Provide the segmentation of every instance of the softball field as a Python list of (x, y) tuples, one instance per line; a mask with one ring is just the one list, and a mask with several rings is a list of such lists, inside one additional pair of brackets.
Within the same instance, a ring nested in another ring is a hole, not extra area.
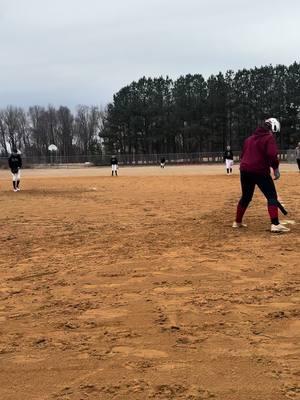
[(231, 228), (240, 191), (237, 165), (232, 176), (225, 176), (223, 166), (142, 167), (120, 168), (118, 177), (111, 177), (109, 168), (22, 170), (21, 193), (12, 192), (9, 171), (0, 171), (0, 396), (1, 400), (205, 400), (283, 400), (300, 398), (300, 307), (299, 265), (300, 261), (300, 175), (294, 166), (283, 165), (281, 178), (276, 185), (282, 201), (289, 211), (289, 216), (280, 218), (292, 229), (290, 233), (281, 235), (271, 234), (265, 200), (258, 190), (245, 218), (248, 229), (235, 230)]

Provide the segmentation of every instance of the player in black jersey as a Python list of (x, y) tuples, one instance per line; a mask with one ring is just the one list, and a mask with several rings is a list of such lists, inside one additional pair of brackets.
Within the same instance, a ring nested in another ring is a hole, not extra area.
[(20, 170), (22, 167), (22, 160), (21, 156), (17, 150), (16, 148), (13, 148), (12, 152), (8, 160), (9, 167), (11, 171), (13, 179), (13, 188), (14, 192), (16, 192), (20, 190)]
[(111, 158), (112, 175), (113, 177), (115, 173), (115, 176), (118, 176), (118, 161), (117, 157), (113, 155)]
[(233, 160), (233, 152), (231, 150), (230, 146), (227, 146), (227, 148), (225, 152), (224, 153), (223, 159), (226, 165), (227, 175), (232, 174)]

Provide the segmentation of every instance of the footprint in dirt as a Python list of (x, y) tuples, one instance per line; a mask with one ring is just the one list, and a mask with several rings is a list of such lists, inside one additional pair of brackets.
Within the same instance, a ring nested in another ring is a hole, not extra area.
[(285, 384), (282, 390), (285, 396), (289, 399), (299, 399), (300, 397), (300, 384), (296, 383)]
[(54, 394), (51, 396), (53, 399), (62, 400), (69, 400), (71, 395), (74, 393), (74, 390), (69, 387), (65, 387), (58, 393)]
[(183, 385), (179, 384), (170, 385), (166, 384), (161, 384), (163, 385), (158, 385), (154, 387), (151, 391), (149, 395), (149, 399), (170, 400), (176, 399), (181, 400), (187, 400), (185, 399), (194, 400), (207, 400), (216, 398), (215, 394), (208, 390), (206, 390), (198, 386), (187, 387)]

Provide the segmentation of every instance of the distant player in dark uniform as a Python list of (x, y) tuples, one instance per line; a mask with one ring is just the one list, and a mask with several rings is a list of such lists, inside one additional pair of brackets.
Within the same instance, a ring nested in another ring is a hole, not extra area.
[(112, 176), (118, 176), (118, 160), (116, 156), (112, 156), (111, 160)]
[(246, 210), (252, 199), (256, 185), (257, 185), (266, 198), (268, 211), (271, 222), (271, 232), (276, 232), (281, 233), (291, 230), (280, 223), (278, 216), (278, 199), (276, 189), (270, 173), (270, 167), (274, 172), (274, 178), (275, 180), (280, 178), (279, 168), (278, 151), (275, 138), (273, 134), (280, 131), (280, 124), (278, 120), (274, 118), (270, 118), (265, 120), (263, 125), (257, 128), (252, 135), (245, 140), (242, 152), (240, 166), (240, 175), (242, 195), (237, 206), (236, 218), (233, 224), (233, 228), (238, 228), (247, 227), (242, 222), (243, 217)]
[(226, 167), (227, 175), (232, 174), (233, 160), (233, 153), (230, 146), (227, 146), (227, 148), (224, 154), (223, 159), (225, 163)]
[(8, 160), (9, 167), (11, 171), (13, 179), (13, 188), (14, 192), (16, 192), (20, 190), (20, 170), (22, 167), (22, 161), (21, 156), (18, 152), (16, 148), (13, 148), (12, 152)]
[(299, 141), (298, 145), (295, 150), (296, 161), (298, 166), (299, 171), (300, 173), (300, 143)]
[(160, 165), (162, 169), (163, 168), (165, 167), (165, 163), (166, 161), (164, 157), (162, 157), (160, 161)]

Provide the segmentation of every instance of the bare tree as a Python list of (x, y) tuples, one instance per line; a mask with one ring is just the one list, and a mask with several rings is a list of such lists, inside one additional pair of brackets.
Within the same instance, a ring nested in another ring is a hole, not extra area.
[(82, 105), (77, 107), (77, 113), (75, 119), (75, 132), (76, 142), (82, 154), (87, 155), (94, 153), (96, 147), (98, 143), (100, 146), (100, 140), (99, 136), (101, 119), (101, 113), (98, 107), (94, 106), (90, 107)]
[(60, 150), (61, 155), (63, 155), (66, 161), (73, 154), (73, 150), (74, 128), (74, 117), (71, 112), (69, 108), (61, 106), (57, 111), (58, 129), (58, 146)]
[(4, 112), (2, 109), (0, 112), (0, 144), (3, 150), (6, 157), (8, 156), (7, 141), (8, 140), (7, 133), (6, 125), (4, 121), (5, 121), (5, 117)]
[(8, 154), (8, 143), (11, 148), (15, 147), (20, 149), (25, 148), (29, 141), (29, 129), (28, 125), (25, 111), (21, 108), (9, 106), (5, 109), (0, 111), (0, 141), (1, 145), (4, 150), (6, 157)]
[(37, 106), (30, 107), (28, 114), (30, 122), (31, 132), (31, 148), (32, 152), (38, 155), (46, 155), (47, 151), (47, 148), (49, 144), (47, 132), (47, 117), (46, 112), (44, 108), (36, 105)]

